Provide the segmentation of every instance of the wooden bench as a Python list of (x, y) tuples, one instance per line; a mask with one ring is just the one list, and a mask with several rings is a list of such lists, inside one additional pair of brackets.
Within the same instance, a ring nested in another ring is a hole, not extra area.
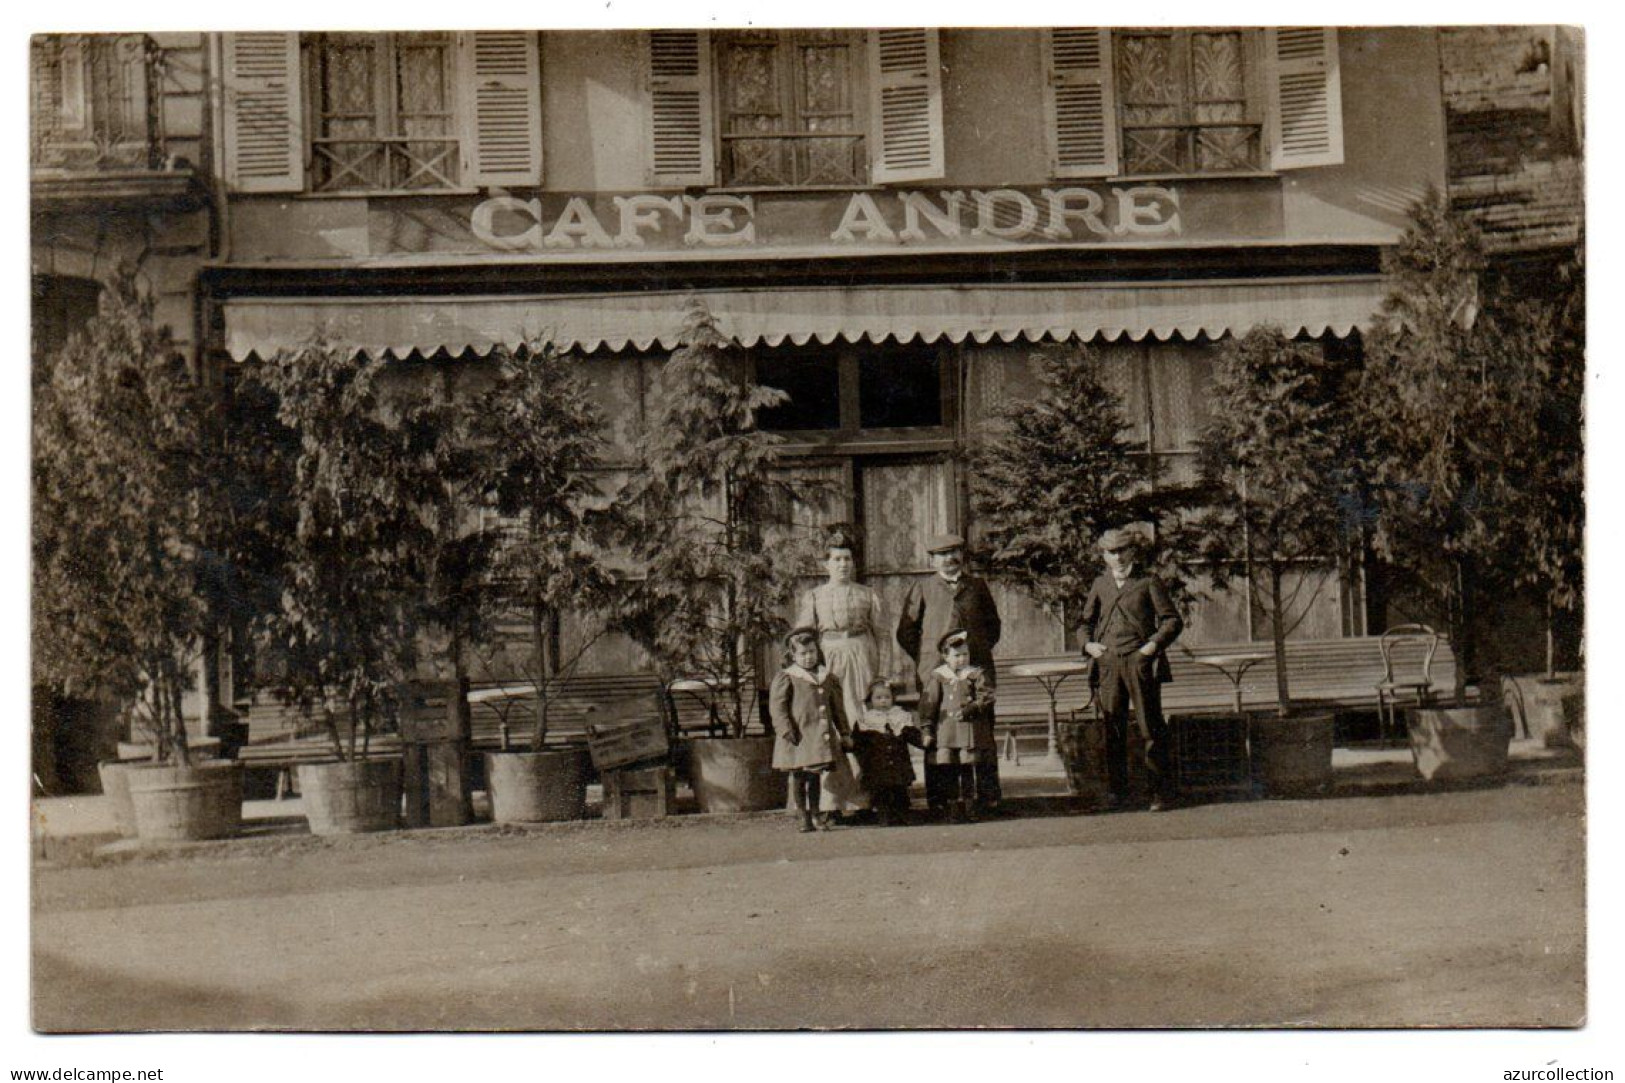
[[(658, 678), (648, 673), (575, 676), (562, 681), (550, 692), (548, 744), (585, 741), (587, 725), (599, 711), (617, 709), (640, 699), (672, 721), (679, 736), (709, 735), (717, 732), (705, 697), (687, 693), (666, 694)], [(334, 751), (330, 736), (291, 707), (267, 698), (238, 705), (249, 724), (249, 738), (238, 758), (246, 767), (278, 771), (278, 794), (287, 791), (291, 770), (300, 764), (333, 759)], [(475, 750), (492, 751), (508, 747), (528, 747), (536, 693), (530, 684), (488, 681), (471, 687), (471, 744)], [(410, 709), (419, 716), (444, 717), (446, 706), (443, 688), (432, 691)], [(374, 755), (400, 754), (403, 745), (397, 734), (374, 734), (369, 746)]]
[[(1286, 645), (1290, 696), (1296, 705), (1347, 710), (1376, 710), (1379, 684), (1386, 674), (1379, 636), (1362, 636), (1325, 640), (1292, 641)], [(1168, 655), (1173, 679), (1162, 688), (1164, 713), (1171, 718), (1235, 710), (1237, 685), (1219, 669), (1199, 663), (1198, 659), (1259, 653), (1267, 657), (1247, 668), (1239, 683), (1244, 711), (1266, 710), (1277, 706), (1273, 645), (1267, 642), (1205, 644), (1193, 648), (1178, 643)], [(1011, 671), (1018, 665), (1042, 661), (1076, 660), (1076, 655), (1000, 659), (997, 664), (998, 682), (997, 734), (1003, 749), (1028, 754), (1041, 751), (1047, 741), (1048, 697), (1038, 680), (1017, 676)], [(1057, 708), (1059, 718), (1080, 717), (1093, 706), (1085, 677), (1070, 677), (1058, 687)], [(1441, 640), (1431, 663), (1432, 698), (1439, 701), (1452, 695), (1457, 662), (1448, 642)], [(1412, 640), (1394, 646), (1393, 664), (1396, 675), (1418, 674), (1425, 646)]]

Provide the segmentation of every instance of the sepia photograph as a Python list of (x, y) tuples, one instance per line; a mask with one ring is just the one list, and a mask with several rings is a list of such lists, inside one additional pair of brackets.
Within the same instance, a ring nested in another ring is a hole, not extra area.
[(36, 32), (27, 37), (30, 319), (28, 1021), (33, 1034), (822, 1031), (1559, 1030), (1588, 1027), (1585, 29), (1577, 25), (1126, 25), (1106, 26), (782, 26), (766, 20), (635, 27)]

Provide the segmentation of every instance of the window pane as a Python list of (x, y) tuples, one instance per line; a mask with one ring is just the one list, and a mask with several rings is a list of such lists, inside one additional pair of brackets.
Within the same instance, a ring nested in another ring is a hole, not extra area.
[(936, 347), (889, 345), (865, 353), (860, 361), (860, 427), (865, 429), (911, 427), (938, 427), (943, 424), (941, 394), (941, 368)]
[(1125, 436), (1131, 441), (1143, 444), (1148, 440), (1148, 418), (1145, 390), (1145, 348), (1125, 339), (1119, 343), (1091, 345), (1091, 351), (1098, 365), (1098, 372), (1103, 383), (1120, 398), (1122, 415), (1126, 423)]
[(381, 116), (377, 96), (377, 39), (372, 35), (330, 34), (323, 37), (319, 46), (320, 142), (315, 149), (313, 164), (317, 189), (364, 189), (382, 186), (385, 164), (381, 148), (373, 141), (380, 133)]
[(429, 188), (454, 186), (456, 179), (456, 143), (448, 137), (452, 132), (451, 93), (449, 82), (449, 44), (441, 34), (402, 34), (396, 36), (396, 69), (398, 112), (395, 135), (442, 137), (407, 143), (396, 148), (394, 185), (399, 188)]
[(1210, 415), (1207, 392), (1210, 381), (1210, 354), (1207, 348), (1191, 344), (1170, 342), (1152, 345), (1149, 349), (1155, 450), (1193, 450), (1201, 429)]
[(925, 548), (931, 536), (949, 531), (953, 504), (953, 473), (950, 464), (939, 462), (865, 463), (861, 464), (865, 568), (872, 573), (929, 570), (929, 563)]
[(787, 392), (791, 398), (786, 404), (760, 412), (758, 419), (761, 428), (772, 430), (836, 430), (840, 428), (839, 366), (837, 357), (829, 351), (792, 351), (758, 355), (757, 367), (757, 384)]

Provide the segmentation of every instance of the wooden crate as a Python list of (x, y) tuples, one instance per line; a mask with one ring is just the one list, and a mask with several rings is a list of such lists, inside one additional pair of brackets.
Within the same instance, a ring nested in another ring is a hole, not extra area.
[(675, 772), (667, 766), (605, 771), (602, 776), (603, 790), (603, 819), (610, 820), (661, 818), (673, 813), (675, 809)]
[(601, 772), (615, 770), (638, 764), (666, 760), (670, 751), (670, 741), (665, 722), (658, 710), (647, 704), (623, 709), (586, 726), (590, 754), (595, 768)]

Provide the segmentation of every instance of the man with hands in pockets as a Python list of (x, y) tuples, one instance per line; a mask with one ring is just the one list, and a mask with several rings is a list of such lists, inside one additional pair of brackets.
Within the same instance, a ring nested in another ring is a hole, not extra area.
[(1106, 530), (1099, 541), (1108, 570), (1093, 583), (1082, 614), (1086, 653), (1094, 662), (1100, 707), (1105, 720), (1109, 785), (1108, 806), (1118, 805), (1126, 795), (1128, 776), (1128, 722), (1131, 708), (1144, 745), (1152, 789), (1151, 811), (1161, 811), (1176, 800), (1168, 727), (1161, 710), (1161, 685), (1171, 679), (1166, 652), (1184, 626), (1163, 582), (1145, 568), (1145, 538), (1131, 528)]

